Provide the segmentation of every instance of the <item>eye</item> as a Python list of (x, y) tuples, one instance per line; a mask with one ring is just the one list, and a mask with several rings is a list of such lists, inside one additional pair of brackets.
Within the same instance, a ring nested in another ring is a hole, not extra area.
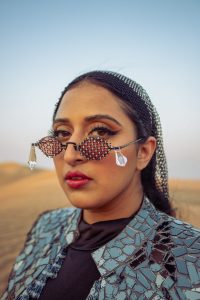
[(65, 130), (52, 130), (49, 132), (51, 136), (56, 137), (61, 143), (67, 140), (67, 138), (68, 140), (71, 134), (69, 131)]
[(102, 126), (97, 126), (95, 127), (91, 130), (89, 134), (91, 135), (93, 134), (94, 136), (98, 136), (107, 138), (107, 137), (115, 135), (117, 133), (114, 131), (109, 129), (109, 128)]

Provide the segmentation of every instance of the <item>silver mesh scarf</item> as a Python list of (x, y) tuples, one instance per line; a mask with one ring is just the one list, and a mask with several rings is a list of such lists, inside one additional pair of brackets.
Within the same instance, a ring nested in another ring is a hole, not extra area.
[(117, 94), (122, 96), (128, 102), (129, 102), (134, 109), (148, 134), (154, 136), (157, 141), (157, 146), (156, 150), (152, 159), (154, 165), (153, 169), (154, 169), (152, 176), (154, 177), (153, 180), (158, 191), (163, 195), (166, 200), (169, 200), (168, 181), (168, 177), (167, 164), (163, 146), (162, 131), (160, 120), (159, 116), (146, 91), (139, 84), (123, 75), (110, 71), (94, 71), (83, 74), (75, 79), (66, 87), (61, 96), (54, 113), (54, 118), (60, 102), (66, 91), (70, 89), (70, 87), (83, 80), (87, 80), (93, 79), (103, 83), (105, 86), (106, 82)]

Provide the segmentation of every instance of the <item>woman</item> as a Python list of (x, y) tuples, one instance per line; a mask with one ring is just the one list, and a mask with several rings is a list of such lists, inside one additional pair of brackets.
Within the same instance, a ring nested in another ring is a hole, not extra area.
[(122, 75), (107, 71), (95, 71), (81, 75), (70, 83), (63, 92), (56, 106), (53, 118), (52, 130), (49, 136), (32, 145), (30, 164), (33, 168), (35, 158), (34, 147), (38, 146), (46, 155), (53, 158), (59, 182), (70, 202), (75, 208), (64, 208), (44, 213), (36, 222), (29, 234), (24, 248), (17, 259), (10, 277), (8, 288), (2, 299), (16, 299), (20, 300), (37, 299), (71, 299), (200, 299), (200, 231), (172, 217), (173, 211), (169, 202), (168, 189), (167, 168), (163, 148), (161, 128), (158, 115), (147, 94), (141, 86)]

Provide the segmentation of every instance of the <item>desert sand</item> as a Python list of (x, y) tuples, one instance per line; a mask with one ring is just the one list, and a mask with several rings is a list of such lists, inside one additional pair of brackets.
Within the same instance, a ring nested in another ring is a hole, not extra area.
[[(70, 205), (59, 185), (54, 171), (42, 170), (38, 169), (32, 172), (25, 166), (14, 163), (5, 163), (0, 165), (0, 203), (1, 207), (0, 214), (0, 264), (0, 295), (6, 285), (7, 279), (15, 258), (23, 246), (25, 239), (27, 233), (38, 216), (42, 212), (56, 208)], [(170, 180), (170, 193), (173, 205), (176, 209), (177, 217), (200, 228), (200, 181), (182, 180)]]

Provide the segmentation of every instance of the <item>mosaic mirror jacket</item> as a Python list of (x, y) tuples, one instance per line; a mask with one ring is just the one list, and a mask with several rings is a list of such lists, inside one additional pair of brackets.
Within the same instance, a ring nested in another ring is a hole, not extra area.
[[(148, 199), (144, 199), (143, 205), (138, 213), (119, 235), (102, 247), (91, 254), (101, 275), (100, 279), (94, 282), (93, 286), (86, 300), (109, 299), (117, 299), (115, 300), (132, 299), (142, 300), (149, 299), (155, 300), (164, 299), (187, 299), (194, 300), (200, 299), (200, 231), (188, 224), (175, 219), (157, 211)], [(29, 232), (25, 247), (17, 258), (10, 277), (8, 287), (1, 299), (8, 299), (27, 300), (31, 297), (37, 299), (39, 296), (48, 278), (55, 278), (62, 264), (64, 257), (64, 249), (78, 237), (78, 225), (81, 213), (80, 209), (64, 208), (42, 214)]]

